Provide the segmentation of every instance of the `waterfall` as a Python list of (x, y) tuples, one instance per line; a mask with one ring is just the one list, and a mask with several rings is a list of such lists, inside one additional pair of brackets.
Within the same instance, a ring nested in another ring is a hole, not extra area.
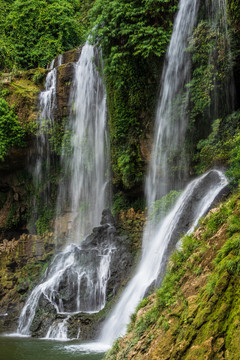
[[(36, 314), (38, 307), (48, 307), (50, 311), (60, 315), (61, 319), (55, 320), (49, 327), (45, 337), (67, 339), (67, 323), (70, 315), (80, 312), (97, 312), (105, 306), (106, 298), (106, 288), (109, 277), (109, 266), (113, 249), (110, 243), (89, 247), (82, 241), (91, 228), (99, 224), (102, 211), (106, 206), (107, 201), (106, 190), (108, 181), (108, 156), (106, 124), (106, 102), (103, 84), (93, 61), (93, 57), (101, 57), (93, 46), (86, 44), (82, 49), (79, 61), (75, 64), (74, 79), (70, 99), (71, 108), (69, 121), (64, 132), (70, 136), (68, 143), (63, 142), (62, 168), (64, 176), (58, 192), (57, 212), (60, 216), (65, 211), (71, 217), (67, 220), (72, 224), (68, 235), (69, 245), (61, 252), (57, 254), (46, 271), (42, 280), (33, 290), (26, 302), (20, 316), (18, 330), (20, 334), (31, 335), (31, 326)], [(54, 83), (55, 75), (54, 68), (49, 74), (49, 92), (42, 95), (42, 102), (50, 104), (55, 102)], [(53, 105), (44, 108), (51, 120)], [(58, 225), (54, 233), (58, 235)]]
[[(180, 0), (179, 10), (176, 16), (171, 41), (166, 56), (162, 74), (160, 98), (158, 102), (155, 121), (154, 138), (152, 153), (145, 188), (148, 210), (148, 218), (151, 218), (154, 202), (173, 189), (181, 189), (186, 183), (188, 171), (188, 160), (187, 155), (184, 151), (184, 143), (188, 120), (185, 106), (189, 93), (185, 86), (190, 81), (191, 75), (191, 63), (190, 54), (186, 50), (189, 38), (192, 33), (197, 20), (199, 0)], [(216, 170), (212, 170), (197, 179), (189, 183), (169, 213), (156, 224), (156, 219), (149, 220), (144, 230), (142, 256), (135, 274), (126, 287), (117, 304), (104, 324), (99, 341), (105, 343), (110, 344), (118, 337), (125, 334), (127, 324), (138, 303), (147, 293), (150, 288), (160, 285), (168, 257), (177, 244), (183, 233), (191, 233), (201, 217), (205, 215), (218, 195), (227, 186), (227, 180), (222, 172)], [(223, 1), (217, 0), (218, 5)]]
[[(184, 104), (180, 108), (175, 105), (181, 101), (185, 88), (186, 83), (189, 82), (191, 74), (191, 66), (190, 55), (186, 50), (189, 38), (192, 33), (197, 17), (199, 0), (181, 0), (178, 13), (175, 20), (173, 31), (169, 47), (166, 56), (162, 73), (160, 98), (158, 102), (155, 120), (154, 139), (149, 170), (146, 180), (146, 193), (148, 206), (172, 189), (181, 188), (184, 183), (187, 171), (187, 155), (184, 153), (183, 148), (187, 124), (186, 110)], [(173, 167), (177, 168), (174, 174), (170, 173), (169, 164), (170, 159), (174, 161)]]
[(67, 333), (67, 322), (69, 318), (69, 316), (67, 316), (62, 322), (54, 323), (50, 327), (46, 335), (46, 338), (49, 339), (53, 339), (64, 341), (68, 340)]
[(126, 287), (120, 299), (109, 318), (107, 320), (103, 327), (99, 341), (110, 344), (118, 337), (125, 334), (127, 325), (130, 320), (130, 316), (134, 311), (136, 307), (145, 294), (148, 288), (153, 285), (157, 280), (162, 267), (166, 262), (166, 253), (169, 247), (174, 248), (177, 241), (183, 233), (192, 232), (201, 217), (205, 215), (219, 193), (227, 185), (227, 181), (225, 177), (220, 171), (213, 170), (190, 183), (182, 194), (173, 208), (160, 224), (155, 232), (151, 237), (148, 244), (143, 250), (142, 258), (135, 274)]
[[(33, 180), (36, 193), (43, 183), (45, 187), (41, 192), (42, 200), (46, 207), (49, 201), (50, 191), (50, 186), (51, 186), (49, 178), (50, 169), (53, 164), (51, 163), (50, 146), (48, 136), (50, 132), (54, 132), (55, 122), (55, 113), (57, 104), (56, 101), (57, 73), (57, 67), (62, 64), (62, 55), (59, 55), (56, 60), (54, 59), (51, 63), (48, 68), (49, 71), (46, 77), (44, 90), (39, 95), (38, 104), (39, 102), (39, 114), (37, 120), (37, 130), (36, 153), (34, 156), (34, 164), (32, 167)], [(36, 198), (33, 198), (33, 215), (30, 221), (30, 226), (32, 229), (34, 223), (38, 217), (38, 207)]]
[[(70, 120), (67, 124), (65, 130), (65, 135), (72, 134), (71, 138), (67, 145), (63, 144), (62, 167), (64, 174), (67, 174), (63, 180), (60, 186), (57, 202), (57, 213), (60, 214), (64, 212), (67, 203), (69, 206), (68, 211), (69, 216), (68, 220), (69, 226), (72, 230), (70, 237), (70, 242), (79, 243), (91, 230), (95, 226), (99, 224), (102, 211), (106, 206), (107, 201), (108, 171), (109, 157), (108, 140), (106, 126), (106, 103), (104, 87), (93, 60), (101, 62), (101, 54), (92, 46), (87, 44), (83, 47), (79, 60), (75, 65), (75, 74), (70, 97)], [(55, 232), (60, 231), (57, 223)], [(69, 151), (71, 155), (69, 160)]]

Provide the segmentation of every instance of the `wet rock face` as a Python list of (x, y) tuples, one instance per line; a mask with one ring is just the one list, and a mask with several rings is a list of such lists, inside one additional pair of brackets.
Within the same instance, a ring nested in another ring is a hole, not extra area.
[[(174, 230), (169, 240), (169, 244), (164, 256), (162, 269), (157, 281), (156, 284), (159, 287), (162, 281), (165, 271), (166, 264), (169, 257), (171, 253), (175, 247), (177, 242), (191, 227), (194, 222), (195, 214), (199, 211), (198, 207), (201, 201), (206, 195), (209, 188), (210, 188), (219, 182), (219, 177), (218, 173), (214, 170), (212, 170), (206, 175), (198, 186), (194, 190), (187, 202), (186, 201), (181, 212), (181, 216), (177, 220), (174, 226)], [(218, 195), (210, 206), (203, 215), (204, 217), (209, 211), (209, 210), (229, 194), (230, 190), (226, 183), (226, 186), (220, 191)]]
[(25, 231), (25, 222), (24, 218), (26, 213), (26, 189), (24, 181), (20, 178), (20, 173), (22, 177), (23, 172), (17, 171), (15, 173), (11, 172), (4, 172), (0, 170), (0, 177), (1, 175), (0, 184), (0, 243), (4, 238), (11, 239), (14, 237), (17, 238)]
[(107, 285), (106, 294), (106, 301), (110, 300), (118, 291), (121, 285), (127, 277), (133, 263), (133, 256), (131, 253), (126, 241), (126, 237), (119, 235), (115, 226), (115, 222), (110, 210), (105, 209), (102, 214), (101, 226), (94, 228), (92, 233), (85, 239), (81, 246), (82, 249), (89, 250), (94, 247), (100, 249), (106, 249), (110, 247), (112, 248), (111, 256), (111, 260), (109, 270), (109, 277)]
[[(82, 314), (85, 312), (94, 311), (98, 313), (104, 303), (110, 301), (117, 293), (119, 289), (129, 275), (133, 261), (133, 256), (131, 253), (125, 237), (120, 236), (117, 231), (114, 222), (114, 218), (109, 210), (104, 210), (102, 216), (101, 225), (94, 228), (91, 234), (79, 246), (72, 244), (70, 250), (61, 256), (67, 257), (71, 252), (71, 258), (74, 259), (74, 265), (67, 267), (61, 276), (59, 282), (53, 284), (51, 288), (45, 292), (48, 296), (41, 295), (34, 320), (31, 327), (34, 336), (40, 337), (46, 335), (48, 327), (57, 322), (62, 312), (67, 313), (75, 313), (80, 303), (80, 312), (76, 322), (68, 320), (70, 336), (76, 337), (79, 327), (81, 327), (81, 339), (88, 339), (97, 334), (98, 326), (105, 315), (104, 310), (102, 315)], [(48, 270), (50, 274), (56, 263), (57, 256)], [(107, 264), (107, 271), (102, 268)], [(52, 303), (46, 299), (51, 298)]]
[(57, 104), (55, 114), (56, 119), (63, 119), (63, 118), (68, 116), (69, 114), (69, 98), (71, 87), (72, 82), (74, 74), (74, 63), (68, 63), (62, 65), (58, 67), (57, 72), (57, 92), (56, 90), (57, 98)]
[(0, 331), (16, 331), (19, 314), (30, 291), (31, 287), (39, 281), (45, 266), (46, 266), (52, 257), (52, 253), (55, 246), (53, 234), (49, 233), (42, 237), (34, 235), (22, 234), (18, 240), (14, 238), (10, 240), (4, 239), (2, 243), (0, 243)]
[[(55, 112), (55, 116), (58, 121), (61, 121), (69, 115), (69, 101), (71, 86), (73, 80), (75, 68), (74, 64), (78, 61), (81, 51), (81, 47), (67, 52), (62, 55), (62, 65), (58, 66), (57, 71), (57, 87), (56, 91), (57, 97), (57, 104)], [(55, 59), (55, 65), (57, 65)]]

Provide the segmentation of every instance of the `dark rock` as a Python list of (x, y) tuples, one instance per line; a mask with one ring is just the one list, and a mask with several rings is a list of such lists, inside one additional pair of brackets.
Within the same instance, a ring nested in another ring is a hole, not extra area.
[[(77, 311), (78, 301), (80, 301), (81, 307), (81, 311), (94, 311), (102, 306), (103, 296), (109, 301), (115, 296), (122, 285), (128, 277), (133, 263), (133, 256), (130, 251), (128, 242), (124, 241), (126, 237), (120, 237), (114, 225), (114, 218), (109, 210), (104, 210), (101, 223), (103, 225), (94, 228), (92, 233), (84, 240), (80, 246), (72, 244), (68, 251), (60, 253), (56, 256), (49, 268), (48, 273), (55, 267), (61, 256), (64, 263), (64, 257), (68, 258), (69, 251), (74, 258), (74, 265), (67, 267), (65, 271), (61, 274), (60, 280), (54, 286), (47, 297), (41, 296), (33, 323), (31, 329), (35, 336), (41, 337), (46, 335), (47, 329), (52, 323), (58, 319), (59, 314), (56, 313), (56, 308), (46, 299), (51, 297), (51, 301), (59, 308), (63, 306), (65, 312), (71, 313)], [(79, 313), (77, 322), (79, 326), (73, 324), (71, 319), (67, 322), (69, 323), (71, 337), (76, 337), (79, 327), (81, 327), (81, 339), (88, 340), (97, 334), (101, 322), (105, 314), (96, 318), (88, 314)], [(99, 284), (99, 273), (103, 257), (109, 254), (110, 259), (106, 289), (106, 295), (102, 294), (101, 282)], [(93, 286), (88, 286), (90, 282)], [(81, 281), (79, 278), (81, 273)], [(78, 293), (80, 298), (77, 298)]]
[(115, 221), (113, 216), (110, 210), (111, 209), (104, 209), (102, 213), (102, 218), (100, 224), (102, 225), (106, 224), (115, 225)]
[(32, 334), (33, 337), (42, 337), (46, 336), (48, 330), (54, 321), (56, 317), (56, 310), (54, 306), (50, 303), (48, 302), (46, 298), (42, 295), (39, 301), (39, 302), (34, 319), (31, 325), (30, 330)]
[(57, 102), (56, 111), (55, 115), (56, 119), (61, 119), (66, 118), (69, 114), (69, 99), (72, 81), (73, 81), (74, 71), (74, 63), (68, 63), (58, 67), (57, 72)]
[[(161, 267), (161, 271), (156, 282), (156, 286), (159, 287), (162, 281), (163, 277), (165, 273), (166, 265), (169, 257), (171, 253), (175, 248), (177, 242), (183, 234), (185, 234), (194, 222), (196, 211), (198, 211), (198, 205), (203, 198), (206, 194), (208, 189), (219, 182), (219, 175), (217, 171), (211, 170), (201, 181), (196, 188), (195, 188), (187, 202), (185, 202), (181, 211), (181, 215), (177, 218), (171, 237), (168, 242), (168, 246), (164, 254)], [(218, 203), (219, 203), (222, 198), (226, 197), (229, 192), (229, 188), (227, 184), (226, 184), (213, 201), (210, 206), (202, 216), (206, 216), (210, 209)]]

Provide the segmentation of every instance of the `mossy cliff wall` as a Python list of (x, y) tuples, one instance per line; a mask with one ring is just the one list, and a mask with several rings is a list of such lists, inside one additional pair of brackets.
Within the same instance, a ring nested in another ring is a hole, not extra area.
[[(16, 329), (17, 317), (26, 299), (27, 294), (40, 279), (55, 249), (55, 240), (52, 233), (46, 232), (42, 235), (29, 234), (29, 221), (33, 212), (33, 200), (39, 198), (38, 190), (33, 185), (32, 162), (35, 158), (36, 150), (36, 121), (38, 114), (38, 93), (44, 89), (44, 80), (49, 70), (40, 69), (21, 71), (14, 73), (1, 75), (1, 95), (13, 110), (21, 127), (24, 131), (24, 138), (21, 146), (11, 146), (4, 159), (0, 161), (0, 306), (0, 325), (9, 331), (12, 327)], [(63, 54), (63, 64), (58, 68), (57, 95), (57, 105), (55, 116), (60, 135), (64, 132), (64, 122), (68, 115), (68, 105), (70, 89), (73, 77), (74, 63), (78, 60), (81, 49), (75, 49)], [(56, 146), (52, 151), (52, 155), (58, 163), (59, 157)], [(53, 169), (54, 175), (49, 173), (56, 185), (58, 173)], [(47, 219), (46, 229), (53, 226), (51, 219)], [(59, 247), (65, 240), (63, 235), (58, 241)], [(1, 317), (4, 313), (8, 313), (8, 317)], [(63, 233), (67, 231), (63, 225)], [(56, 202), (51, 202), (52, 208)]]
[(202, 220), (200, 227), (192, 236), (188, 236), (183, 239), (182, 250), (176, 251), (171, 257), (167, 272), (161, 287), (153, 294), (142, 301), (136, 311), (128, 328), (128, 334), (116, 342), (105, 358), (109, 360), (118, 359), (152, 359), (156, 360), (179, 359), (197, 360), (212, 359), (230, 359), (235, 360), (240, 358), (239, 338), (240, 332), (240, 302), (239, 298), (240, 290), (240, 193), (238, 192), (218, 208), (212, 210), (208, 216)]
[(16, 330), (19, 313), (24, 304), (29, 291), (36, 285), (42, 276), (54, 253), (55, 247), (54, 237), (52, 233), (47, 233), (42, 237), (35, 235), (22, 234), (18, 239), (13, 238), (10, 240), (4, 239), (0, 245), (0, 327), (0, 331)]
[[(14, 73), (2, 74), (0, 87), (1, 95), (15, 113), (20, 127), (24, 132), (21, 146), (10, 146), (4, 158), (0, 160), (0, 230), (6, 238), (11, 238), (11, 231), (18, 231), (20, 234), (29, 229), (28, 222), (33, 211), (33, 200), (40, 197), (33, 183), (33, 165), (36, 161), (36, 154), (37, 144), (36, 140), (37, 128), (36, 120), (39, 112), (38, 105), (38, 95), (44, 88), (44, 80), (49, 70), (39, 68), (34, 70), (22, 71), (17, 71)], [(52, 179), (52, 198), (57, 185), (58, 171), (61, 142), (64, 131), (64, 126), (69, 113), (69, 96), (74, 70), (74, 63), (78, 60), (81, 48), (69, 51), (63, 54), (62, 59), (62, 65), (57, 68), (57, 102), (54, 112), (56, 123), (55, 134), (49, 134), (52, 147), (50, 156), (54, 159), (55, 166), (47, 180)], [(15, 135), (7, 132), (0, 135), (6, 137)], [(41, 192), (44, 192), (44, 187), (48, 184), (41, 184)], [(50, 205), (54, 213), (55, 200)], [(47, 229), (50, 225), (50, 218), (46, 227)], [(57, 66), (57, 57), (55, 62)]]

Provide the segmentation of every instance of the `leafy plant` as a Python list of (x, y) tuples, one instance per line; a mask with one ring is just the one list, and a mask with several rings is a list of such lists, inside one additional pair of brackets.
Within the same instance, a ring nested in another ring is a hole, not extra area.
[(160, 218), (166, 215), (167, 213), (176, 201), (179, 196), (180, 196), (181, 192), (182, 191), (177, 191), (173, 190), (171, 191), (160, 199), (155, 201), (153, 205), (152, 204), (152, 209), (150, 213), (150, 219), (157, 223), (158, 223)]
[(76, 1), (59, 0), (55, 1), (51, 0), (14, 0), (9, 8), (9, 11), (5, 14), (3, 34), (0, 41), (1, 47), (0, 57), (2, 68), (6, 67), (14, 61), (15, 65), (21, 68), (45, 67), (56, 55), (79, 45), (82, 39), (82, 30), (81, 26), (75, 18), (76, 12), (79, 8)]
[(154, 113), (157, 89), (161, 67), (162, 57), (166, 50), (172, 30), (172, 21), (176, 8), (177, 0), (146, 0), (142, 1), (136, 0), (124, 1), (108, 0), (96, 0), (90, 12), (91, 25), (93, 29), (91, 33), (92, 41), (100, 44), (103, 51), (104, 61), (104, 70), (107, 92), (111, 141), (113, 180), (117, 190), (140, 188), (143, 179), (144, 169), (144, 161), (141, 148), (141, 141), (146, 139), (146, 135), (150, 132), (150, 121)]
[(8, 150), (13, 146), (24, 146), (25, 144), (24, 140), (25, 132), (17, 118), (15, 113), (13, 107), (9, 107), (9, 106), (5, 99), (0, 98), (0, 160), (4, 160), (5, 156), (8, 154)]

